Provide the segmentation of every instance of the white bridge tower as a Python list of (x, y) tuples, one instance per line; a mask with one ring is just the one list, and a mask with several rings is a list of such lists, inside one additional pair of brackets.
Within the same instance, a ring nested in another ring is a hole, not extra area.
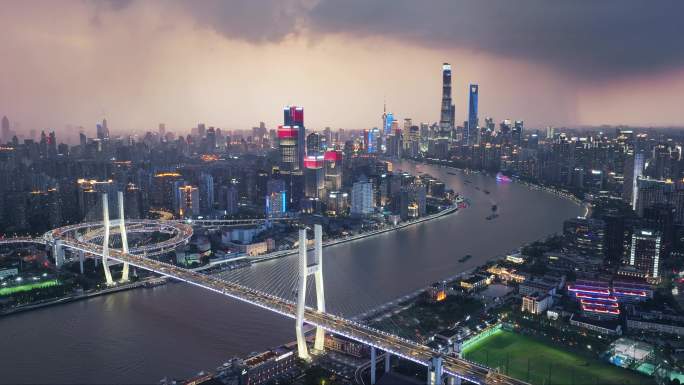
[[(102, 194), (104, 236), (103, 237), (103, 250), (102, 261), (107, 285), (110, 286), (114, 284), (109, 265), (109, 246), (111, 222), (109, 216), (108, 197), (106, 192)], [(123, 199), (123, 194), (120, 190), (118, 193), (119, 221), (118, 221), (122, 245), (122, 249), (124, 253), (128, 253), (129, 251), (127, 239), (127, 234), (125, 226)], [(121, 282), (127, 282), (129, 278), (129, 264), (124, 262), (123, 267)]]
[[(314, 249), (315, 259), (311, 265), (308, 264), (307, 255), (307, 240), (306, 229), (300, 229), (299, 234), (299, 286), (297, 294), (296, 321), (296, 332), (298, 351), (298, 356), (303, 359), (310, 359), (303, 330), (304, 319), (304, 315), (306, 304), (306, 286), (308, 275), (314, 275), (316, 293), (317, 311), (321, 312), (325, 312), (325, 303), (322, 260), (322, 229), (321, 225), (314, 225), (315, 244)], [(324, 348), (325, 330), (317, 326), (314, 345), (314, 350), (321, 352)]]

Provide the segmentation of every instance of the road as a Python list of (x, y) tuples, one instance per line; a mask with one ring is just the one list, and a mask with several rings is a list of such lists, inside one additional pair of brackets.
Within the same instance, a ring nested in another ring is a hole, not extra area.
[[(295, 319), (295, 303), (269, 294), (210, 276), (137, 255), (127, 254), (111, 248), (109, 258), (185, 282), (280, 314)], [(438, 352), (416, 342), (392, 335), (348, 319), (306, 308), (305, 313), (305, 321), (314, 326), (320, 327), (329, 332), (340, 335), (426, 366)], [(444, 374), (459, 377), (480, 384), (521, 385), (525, 383), (500, 374), (475, 363), (455, 357), (443, 356)], [(96, 255), (102, 256), (102, 246), (70, 238), (64, 238), (61, 243), (66, 247)]]

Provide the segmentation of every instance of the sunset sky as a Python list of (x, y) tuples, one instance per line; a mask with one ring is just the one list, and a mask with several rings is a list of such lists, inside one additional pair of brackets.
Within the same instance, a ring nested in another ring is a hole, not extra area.
[(82, 126), (94, 132), (95, 122), (106, 116), (112, 133), (153, 130), (163, 121), (169, 130), (186, 131), (200, 122), (228, 129), (246, 129), (264, 120), (269, 128), (281, 123), (283, 104), (304, 105), (307, 128), (367, 128), (379, 125), (384, 100), (397, 117), (432, 123), (439, 119), (441, 62), (452, 62), (457, 121), (465, 120), (467, 83), (480, 83), (480, 117), (523, 119), (527, 126), (625, 124), (651, 126), (684, 124), (684, 1), (584, 0), (452, 0), (434, 1), (378, 0), (123, 1), (53, 0), (2, 2), (0, 18), (0, 113), (19, 123), (21, 130)]

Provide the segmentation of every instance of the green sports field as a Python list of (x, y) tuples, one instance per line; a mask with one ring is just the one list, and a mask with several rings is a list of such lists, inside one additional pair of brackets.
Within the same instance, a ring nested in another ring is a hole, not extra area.
[(30, 283), (18, 286), (0, 288), (0, 296), (11, 295), (17, 293), (30, 291), (36, 289), (40, 289), (55, 286), (59, 284), (59, 280), (51, 280), (47, 281), (34, 283)]
[(498, 330), (490, 336), (467, 347), (464, 351), (464, 358), (495, 368), (515, 378), (537, 385), (555, 384), (559, 385), (610, 384), (620, 385), (633, 384), (653, 384), (652, 379), (624, 369), (616, 367), (592, 358), (587, 358), (575, 353), (557, 348), (548, 343), (526, 336), (503, 330)]

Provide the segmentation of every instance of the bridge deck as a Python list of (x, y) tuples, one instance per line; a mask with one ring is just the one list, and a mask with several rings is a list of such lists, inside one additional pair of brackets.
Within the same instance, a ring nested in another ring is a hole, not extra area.
[[(119, 250), (110, 249), (110, 258), (122, 262), (127, 262), (131, 265), (177, 279), (280, 314), (295, 319), (295, 303), (275, 296), (207, 275), (133, 254), (125, 254)], [(307, 308), (305, 312), (305, 322), (320, 327), (328, 331), (377, 348), (426, 366), (438, 352), (418, 343), (389, 334), (341, 317)], [(525, 383), (497, 373), (472, 362), (446, 355), (443, 359), (444, 372), (449, 375), (459, 377), (480, 384), (494, 384), (521, 385)], [(66, 238), (63, 242), (63, 246), (102, 256), (101, 246)]]

